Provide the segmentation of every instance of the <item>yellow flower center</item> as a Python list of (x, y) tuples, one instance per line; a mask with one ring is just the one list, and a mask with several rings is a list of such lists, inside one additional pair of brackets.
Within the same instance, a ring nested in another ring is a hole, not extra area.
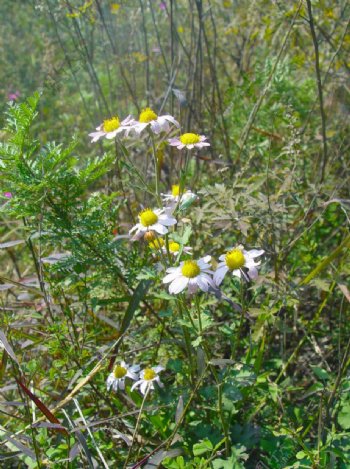
[(155, 224), (158, 220), (158, 216), (150, 209), (146, 209), (142, 211), (141, 211), (139, 215), (140, 220), (141, 224), (145, 227), (148, 227)]
[(178, 252), (180, 248), (180, 244), (174, 241), (170, 241), (172, 242), (169, 242), (169, 251), (174, 253)]
[(225, 260), (227, 267), (231, 270), (235, 270), (240, 268), (244, 266), (245, 262), (245, 259), (243, 254), (241, 250), (239, 249), (233, 249), (226, 254)]
[(200, 141), (200, 137), (198, 134), (190, 133), (187, 133), (183, 134), (179, 137), (182, 144), (186, 145), (199, 143)]
[(180, 186), (178, 185), (172, 185), (172, 196), (177, 197), (175, 196), (179, 196), (180, 190)]
[(145, 108), (140, 114), (139, 118), (139, 122), (144, 123), (148, 123), (152, 121), (157, 119), (158, 116), (157, 115), (151, 108)]
[(120, 126), (120, 122), (118, 117), (115, 116), (110, 119), (108, 119), (103, 121), (103, 130), (106, 132), (111, 132), (119, 128)]
[(120, 379), (124, 377), (127, 373), (127, 369), (126, 368), (119, 365), (116, 365), (113, 372), (115, 377), (115, 378)]
[(149, 381), (153, 380), (156, 376), (156, 372), (152, 369), (150, 368), (148, 368), (144, 370), (144, 380)]
[(164, 246), (164, 240), (162, 238), (159, 238), (155, 239), (149, 243), (149, 247), (152, 249), (158, 249), (158, 250)]
[(190, 260), (184, 262), (181, 272), (182, 272), (182, 275), (188, 278), (193, 278), (199, 275), (200, 271), (200, 269), (196, 261)]

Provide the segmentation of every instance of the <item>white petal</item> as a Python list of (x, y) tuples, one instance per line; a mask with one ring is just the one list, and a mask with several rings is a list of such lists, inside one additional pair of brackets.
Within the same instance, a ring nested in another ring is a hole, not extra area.
[(152, 131), (156, 134), (158, 134), (162, 131), (162, 127), (158, 121), (151, 121), (151, 127)]
[(216, 270), (214, 274), (214, 281), (217, 286), (219, 286), (222, 282), (224, 277), (228, 271), (229, 270), (227, 266), (223, 265)]
[(260, 262), (255, 262), (253, 258), (246, 258), (244, 266), (248, 268), (258, 266), (262, 263)]
[(237, 277), (241, 278), (242, 274), (241, 275), (241, 270), (239, 269), (234, 270), (232, 271), (232, 275)]
[[(205, 279), (206, 282), (212, 286), (215, 287), (215, 285), (212, 276), (205, 272), (201, 272), (200, 275), (201, 278)], [(214, 274), (215, 273), (210, 271), (210, 274)]]
[(106, 134), (104, 133), (106, 132), (97, 131), (99, 132), (95, 132), (88, 134), (92, 138), (91, 142), (93, 143), (97, 141)]
[(164, 385), (160, 380), (159, 376), (158, 375), (155, 379), (156, 384), (157, 383), (160, 388), (163, 388), (164, 386)]
[(136, 373), (139, 372), (140, 369), (140, 365), (132, 365), (130, 368), (131, 371)]
[(140, 380), (136, 382), (132, 385), (131, 390), (132, 391), (142, 383), (143, 383), (143, 380)]
[(177, 221), (175, 218), (169, 216), (169, 214), (163, 214), (158, 217), (159, 222), (163, 225), (168, 226), (176, 225)]
[(199, 275), (196, 279), (197, 284), (200, 288), (202, 291), (207, 292), (208, 290), (208, 283), (204, 278)]
[(119, 380), (119, 386), (120, 390), (124, 390), (125, 388), (125, 379), (123, 378)]
[(170, 284), (169, 289), (169, 293), (172, 294), (177, 294), (181, 292), (185, 289), (189, 282), (189, 279), (185, 277), (182, 276), (177, 278)]
[(128, 371), (126, 375), (128, 377), (134, 381), (137, 381), (138, 379), (138, 374), (130, 371)]
[(158, 373), (165, 370), (165, 368), (163, 366), (159, 365), (151, 368), (156, 372), (157, 373)]
[(211, 255), (208, 255), (204, 257), (199, 260), (203, 260), (205, 263), (209, 263), (211, 259)]
[(197, 285), (196, 279), (190, 279), (188, 286), (188, 290), (189, 294), (193, 294), (197, 292), (198, 288), (198, 283)]
[(132, 123), (135, 123), (136, 121), (135, 122), (131, 115), (128, 115), (121, 123), (122, 127), (123, 126), (129, 125), (128, 126)]
[(169, 123), (164, 117), (165, 116), (160, 116), (157, 120), (158, 124), (160, 125), (161, 131), (168, 132), (169, 132), (170, 128)]
[(149, 382), (145, 381), (143, 381), (140, 387), (140, 390), (143, 395), (146, 393), (147, 388), (150, 384)]
[(180, 271), (180, 268), (178, 267), (171, 267), (166, 270), (167, 273), (171, 273)]
[(168, 229), (163, 225), (158, 222), (153, 225), (149, 227), (151, 229), (155, 231), (160, 234), (164, 235), (168, 233)]
[(144, 229), (143, 228), (143, 226), (139, 223), (135, 225), (129, 230), (129, 234), (131, 234), (135, 231)]
[(166, 115), (162, 116), (163, 118), (172, 123), (177, 127), (180, 127), (180, 124), (176, 121), (174, 117), (170, 115)]
[(262, 250), (253, 249), (249, 251), (243, 251), (244, 255), (245, 255), (250, 258), (253, 258), (261, 256), (266, 251)]
[(131, 129), (135, 131), (139, 136), (143, 130), (148, 126), (148, 123), (143, 123), (137, 122), (135, 125), (131, 126)]
[(248, 274), (249, 278), (253, 280), (254, 278), (255, 280), (258, 276), (258, 270), (254, 267), (252, 267), (248, 269)]
[(106, 382), (107, 390), (108, 392), (109, 390), (112, 386), (114, 382), (114, 375), (112, 372), (108, 377)]
[(118, 129), (115, 130), (106, 134), (106, 139), (110, 139), (109, 140), (114, 138), (117, 134), (118, 133)]
[(173, 281), (180, 276), (182, 276), (181, 272), (179, 270), (176, 272), (174, 272), (167, 275), (163, 278), (162, 282), (165, 283), (169, 283)]

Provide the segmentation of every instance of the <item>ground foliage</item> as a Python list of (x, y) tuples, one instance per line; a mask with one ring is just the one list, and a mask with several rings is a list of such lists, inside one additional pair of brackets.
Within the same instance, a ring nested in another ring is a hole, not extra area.
[[(1, 460), (2, 467), (159, 467), (179, 469), (204, 468), (350, 468), (350, 430), (349, 221), (349, 5), (344, 1), (203, 1), (48, 1), (22, 2), (5, 0), (0, 4), (2, 35), (0, 42), (2, 127), (0, 153), (1, 183), (0, 276), (1, 322), (0, 404)], [(175, 263), (143, 241), (131, 242), (128, 233), (142, 207), (156, 207), (158, 196), (179, 183), (199, 195), (177, 210), (178, 225), (171, 237), (182, 246), (192, 246), (195, 259), (211, 254), (214, 270), (219, 256), (235, 245), (264, 250), (258, 278), (250, 283), (226, 277), (219, 291), (186, 296), (169, 294), (159, 263)], [(186, 155), (166, 144), (166, 137), (132, 136), (128, 139), (90, 141), (88, 134), (107, 117), (136, 115), (148, 105), (160, 114), (171, 114), (180, 122), (183, 132), (205, 133), (211, 146)], [(144, 398), (129, 380), (124, 391), (106, 391), (106, 378), (120, 360), (146, 368), (162, 364), (161, 383)]]

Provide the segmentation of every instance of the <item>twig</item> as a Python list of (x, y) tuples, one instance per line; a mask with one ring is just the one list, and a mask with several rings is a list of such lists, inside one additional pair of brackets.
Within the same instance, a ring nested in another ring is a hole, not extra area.
[(315, 68), (317, 84), (319, 101), (320, 110), (321, 118), (321, 128), (323, 147), (323, 157), (320, 182), (322, 183), (324, 179), (325, 171), (328, 159), (328, 153), (326, 131), (326, 117), (324, 109), (323, 98), (323, 92), (321, 76), (319, 61), (319, 52), (317, 39), (315, 31), (313, 18), (312, 11), (311, 1), (307, 0), (307, 5), (308, 9), (310, 30), (314, 47), (315, 55)]

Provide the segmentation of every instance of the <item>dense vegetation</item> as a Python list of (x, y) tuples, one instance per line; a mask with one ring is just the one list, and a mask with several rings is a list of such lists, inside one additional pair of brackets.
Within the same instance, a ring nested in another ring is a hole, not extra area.
[(1, 468), (155, 468), (181, 469), (284, 468), (350, 468), (350, 295), (348, 281), (350, 270), (349, 75), (350, 71), (349, 4), (344, 0), (266, 1), (210, 0), (34, 1), (3, 0), (0, 4), (1, 123), (0, 330), (0, 400)]

